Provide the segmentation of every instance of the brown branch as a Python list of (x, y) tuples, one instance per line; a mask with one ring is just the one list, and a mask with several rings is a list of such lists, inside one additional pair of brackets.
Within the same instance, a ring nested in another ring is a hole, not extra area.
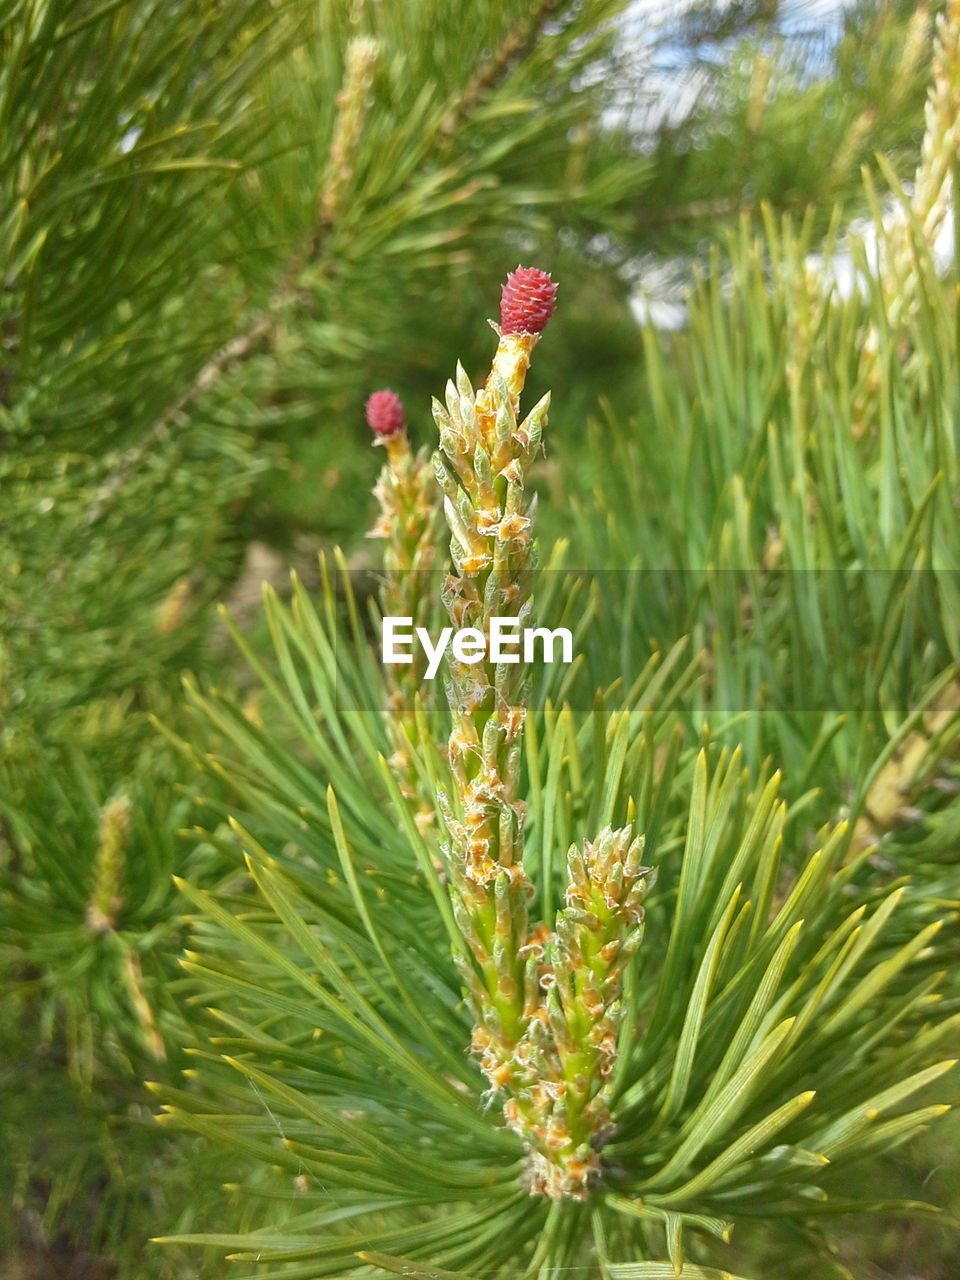
[(221, 347), (202, 367), (192, 382), (154, 424), (136, 445), (125, 451), (112, 475), (98, 487), (96, 498), (86, 517), (87, 524), (92, 524), (99, 520), (111, 498), (119, 491), (147, 453), (162, 440), (200, 395), (214, 385), (229, 370), (248, 359), (254, 354), (260, 340), (272, 331), (274, 324), (272, 312), (268, 311), (257, 317), (247, 332), (232, 339)]
[[(272, 339), (277, 311), (295, 292), (301, 272), (320, 258), (327, 235), (335, 223), (340, 198), (349, 178), (349, 166), (361, 130), (376, 46), (373, 42), (360, 36), (348, 46), (343, 85), (336, 99), (340, 114), (334, 128), (326, 179), (317, 207), (317, 222), (309, 236), (305, 250), (294, 254), (286, 265), (272, 301), (244, 333), (225, 343), (204, 365), (194, 379), (137, 444), (123, 454), (114, 472), (100, 485), (86, 519), (88, 525), (98, 522), (110, 501), (148, 453), (180, 421), (197, 399), (231, 370), (254, 355), (263, 339)], [(514, 65), (532, 47), (546, 22), (563, 4), (565, 0), (542, 0), (532, 7), (531, 17), (508, 33), (491, 57), (479, 68), (441, 122), (439, 134), (449, 137), (468, 117), (487, 93), (500, 85)]]
[(318, 207), (318, 225), (311, 231), (305, 250), (298, 251), (287, 261), (272, 299), (245, 331), (225, 343), (208, 359), (188, 386), (136, 444), (124, 452), (114, 472), (100, 485), (86, 519), (87, 525), (99, 521), (112, 497), (121, 489), (147, 453), (166, 436), (201, 395), (215, 385), (228, 372), (252, 357), (265, 339), (272, 342), (278, 314), (295, 293), (303, 268), (315, 263), (322, 253), (327, 234), (336, 221), (341, 195), (352, 174), (352, 161), (364, 122), (377, 47), (374, 41), (360, 36), (347, 46), (343, 85), (337, 97), (338, 114), (335, 121), (325, 180)]
[(458, 126), (465, 120), (487, 92), (499, 86), (519, 59), (531, 49), (546, 22), (561, 5), (562, 0), (540, 0), (527, 21), (521, 22), (506, 35), (490, 59), (482, 64), (468, 82), (462, 94), (443, 120), (440, 131), (444, 135), (452, 135)]
[(689, 202), (683, 205), (669, 206), (637, 214), (635, 221), (639, 227), (658, 227), (664, 224), (680, 221), (694, 221), (707, 217), (723, 216), (737, 212), (749, 211), (754, 207), (753, 203), (734, 196), (728, 196)]

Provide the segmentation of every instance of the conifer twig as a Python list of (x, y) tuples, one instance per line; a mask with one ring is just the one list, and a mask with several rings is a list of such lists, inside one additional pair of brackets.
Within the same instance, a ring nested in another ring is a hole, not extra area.
[[(442, 519), (431, 461), (424, 450), (414, 453), (409, 442), (402, 403), (395, 393), (385, 388), (373, 394), (366, 403), (366, 417), (377, 444), (385, 449), (386, 459), (374, 491), (381, 512), (368, 536), (385, 540), (380, 601), (382, 617), (410, 617), (413, 626), (430, 626), (436, 606), (428, 588), (443, 564), (441, 530)], [(428, 705), (429, 695), (421, 692), (425, 668), (422, 651), (407, 664), (386, 665), (386, 725), (393, 753), (389, 763), (398, 780), (400, 791), (413, 807), (414, 818), (421, 832), (430, 828), (434, 818), (434, 796), (426, 791), (409, 744), (417, 738), (417, 704)], [(420, 745), (432, 750), (434, 743)]]
[(516, 61), (534, 44), (544, 25), (560, 6), (561, 0), (541, 0), (529, 18), (518, 23), (503, 39), (492, 56), (480, 66), (468, 83), (462, 94), (446, 115), (441, 126), (441, 132), (450, 136), (489, 91), (500, 84)]
[[(520, 752), (527, 703), (524, 666), (451, 659), (447, 689), (452, 721), (448, 749), (453, 795), (440, 795), (449, 840), (444, 849), (454, 910), (477, 967), (463, 966), (462, 975), (472, 998), (478, 1026), (474, 1046), (482, 1055), (482, 1065), (494, 1091), (511, 1078), (513, 1054), (539, 1001), (537, 966), (541, 940), (530, 936), (527, 905), (534, 888), (522, 865), (524, 808), (519, 796)], [(548, 395), (518, 424), (519, 402), (532, 352), (553, 311), (555, 286), (541, 270), (519, 268), (504, 285), (499, 343), (487, 383), (476, 392), (461, 367), (446, 389), (446, 406), (433, 401), (440, 442), (435, 465), (451, 535), (452, 569), (442, 593), (453, 629), (471, 628), (489, 639), (494, 616), (524, 620), (529, 612), (532, 505), (523, 477), (539, 451), (549, 403)]]
[(138, 443), (124, 452), (116, 469), (98, 488), (95, 501), (87, 513), (86, 522), (93, 525), (100, 519), (113, 496), (120, 490), (148, 452), (166, 436), (170, 430), (201, 395), (217, 383), (226, 372), (249, 359), (257, 350), (261, 340), (271, 332), (275, 322), (272, 306), (257, 317), (246, 332), (225, 343), (203, 366), (194, 379), (171, 406), (155, 421)]
[[(371, 74), (377, 50), (376, 42), (359, 36), (348, 45), (343, 84), (337, 99), (338, 109), (326, 172), (327, 176), (318, 201), (315, 225), (310, 232), (306, 248), (293, 254), (284, 267), (275, 295), (246, 329), (219, 348), (165, 412), (155, 421), (138, 443), (125, 451), (111, 475), (99, 486), (85, 520), (92, 525), (102, 517), (111, 499), (119, 492), (147, 454), (160, 442), (200, 397), (228, 373), (254, 356), (264, 342), (272, 343), (278, 311), (294, 297), (302, 271), (317, 261), (339, 212), (339, 202), (349, 176), (350, 165), (363, 125)], [(441, 121), (438, 132), (448, 137), (468, 118), (489, 92), (497, 88), (519, 56), (533, 43), (544, 24), (558, 9), (562, 0), (542, 0), (531, 17), (509, 32), (491, 58), (477, 71)]]
[[(453, 910), (474, 961), (458, 963), (476, 1018), (472, 1044), (494, 1095), (505, 1090), (504, 1118), (527, 1146), (528, 1191), (555, 1199), (585, 1200), (601, 1169), (599, 1149), (610, 1127), (609, 1082), (616, 1061), (621, 973), (639, 942), (647, 868), (639, 866), (644, 843), (630, 825), (569, 849), (566, 905), (553, 922), (530, 923), (527, 906), (535, 891), (523, 865), (524, 805), (520, 797), (520, 760), (528, 700), (524, 665), (487, 656), (487, 660), (450, 659), (447, 692), (452, 722), (448, 751), (453, 795), (440, 797), (449, 841), (443, 846)], [(547, 422), (548, 394), (518, 423), (519, 401), (533, 349), (553, 311), (556, 285), (537, 268), (517, 268), (503, 288), (498, 347), (487, 383), (475, 393), (461, 367), (447, 388), (446, 406), (433, 402), (440, 435), (437, 471), (451, 534), (452, 571), (445, 584), (444, 603), (454, 629), (470, 628), (489, 643), (495, 619), (510, 618), (521, 627), (531, 615), (530, 571), (536, 559), (531, 529), (535, 505), (524, 484)]]
[(112, 497), (120, 490), (148, 452), (164, 438), (203, 393), (215, 386), (225, 374), (254, 356), (265, 339), (273, 342), (278, 316), (295, 293), (302, 271), (319, 258), (328, 232), (335, 224), (343, 191), (352, 172), (352, 163), (368, 106), (370, 82), (377, 53), (377, 43), (366, 37), (357, 37), (347, 47), (343, 86), (337, 98), (337, 112), (323, 188), (318, 202), (316, 227), (312, 230), (306, 250), (298, 250), (286, 263), (272, 298), (244, 332), (225, 342), (203, 366), (170, 407), (156, 420), (137, 444), (126, 450), (114, 472), (99, 486), (94, 502), (86, 516), (88, 525), (99, 521)]

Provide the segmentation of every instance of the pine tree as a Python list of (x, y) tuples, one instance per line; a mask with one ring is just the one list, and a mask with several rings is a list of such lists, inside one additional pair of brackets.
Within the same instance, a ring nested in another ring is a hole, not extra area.
[[(294, 439), (320, 452), (320, 473), (341, 471), (343, 484), (310, 501), (321, 529), (342, 526), (368, 455), (347, 428), (369, 388), (371, 353), (418, 346), (399, 300), (413, 293), (452, 297), (475, 260), (521, 234), (549, 238), (566, 219), (602, 220), (643, 175), (647, 163), (583, 146), (584, 129), (595, 131), (603, 93), (572, 88), (608, 43), (615, 2), (474, 4), (465, 23), (460, 4), (384, 6), (247, 0), (237, 5), (30, 3), (6, 11), (0, 22), (4, 290), (0, 302), (4, 523), (0, 549), (3, 742), (0, 755), (5, 985), (4, 1057), (18, 1082), (43, 1075), (49, 1087), (9, 1091), (9, 1124), (22, 1137), (4, 1156), (20, 1215), (37, 1247), (56, 1238), (150, 1271), (139, 1244), (150, 1228), (132, 1225), (169, 1178), (172, 1198), (187, 1206), (193, 1194), (145, 1131), (137, 1079), (178, 1069), (181, 1017), (166, 995), (183, 928), (169, 882), (173, 870), (215, 880), (224, 861), (187, 852), (180, 831), (199, 821), (178, 762), (147, 724), (150, 712), (176, 722), (180, 673), (220, 665), (210, 607), (238, 571), (246, 542), (296, 488), (283, 456)], [(66, 1067), (64, 1115), (84, 1114), (70, 1176), (37, 1111), (48, 1112)], [(143, 1180), (118, 1169), (110, 1130), (120, 1122), (128, 1150), (142, 1149)]]
[[(290, 606), (265, 596), (275, 656), (265, 663), (238, 636), (269, 696), (270, 716), (253, 725), (225, 695), (192, 690), (198, 720), (185, 751), (214, 778), (229, 777), (236, 800), (205, 835), (216, 846), (238, 841), (248, 872), (217, 894), (182, 882), (197, 911), (194, 943), (184, 963), (194, 1001), (212, 1007), (212, 1037), (191, 1088), (158, 1088), (166, 1120), (274, 1166), (287, 1178), (287, 1214), (245, 1235), (214, 1228), (179, 1240), (220, 1247), (287, 1279), (328, 1274), (541, 1275), (572, 1266), (609, 1277), (717, 1276), (718, 1248), (741, 1217), (790, 1228), (829, 1265), (821, 1215), (869, 1212), (936, 1216), (931, 1207), (851, 1195), (849, 1165), (893, 1148), (947, 1110), (939, 1102), (904, 1111), (902, 1103), (955, 1065), (937, 1051), (955, 1033), (957, 1014), (934, 1001), (956, 948), (938, 897), (877, 881), (848, 821), (811, 828), (803, 807), (780, 800), (781, 774), (701, 732), (699, 746), (681, 733), (690, 671), (663, 675), (652, 661), (626, 693), (615, 683), (584, 716), (528, 690), (522, 667), (450, 660), (444, 708), (415, 703), (410, 761), (436, 803), (436, 824), (417, 822), (421, 801), (386, 758), (396, 714), (352, 603), (346, 628), (338, 629), (332, 581), (316, 603), (298, 583)], [(437, 467), (451, 539), (451, 567), (442, 596), (451, 623), (490, 637), (493, 615), (529, 619), (533, 513), (526, 478), (548, 427), (546, 399), (520, 417), (518, 405), (539, 324), (504, 324), (488, 380), (476, 390), (461, 368), (434, 409), (440, 439)]]
[[(806, 238), (770, 217), (752, 237), (748, 223), (692, 302), (693, 322), (666, 362), (655, 331), (647, 334), (652, 425), (686, 448), (655, 448), (650, 432), (626, 434), (614, 469), (615, 422), (595, 428), (598, 488), (574, 530), (610, 560), (692, 570), (699, 582), (686, 600), (642, 590), (578, 607), (576, 578), (554, 594), (533, 578), (533, 465), (548, 430), (548, 396), (520, 414), (527, 369), (553, 305), (554, 284), (540, 272), (517, 271), (504, 289), (498, 347), (487, 380), (476, 388), (461, 366), (433, 407), (440, 442), (435, 466), (452, 543), (442, 599), (451, 624), (490, 639), (494, 613), (521, 620), (580, 614), (579, 638), (637, 663), (580, 711), (557, 686), (530, 690), (522, 668), (455, 655), (447, 667), (446, 704), (404, 703), (414, 787), (386, 759), (396, 715), (352, 599), (340, 628), (332, 579), (315, 602), (298, 583), (290, 606), (265, 598), (275, 656), (266, 663), (238, 636), (270, 698), (271, 716), (253, 726), (228, 697), (194, 689), (198, 724), (184, 748), (212, 777), (230, 777), (237, 802), (221, 811), (244, 854), (248, 878), (217, 894), (183, 883), (198, 912), (187, 974), (218, 1025), (194, 1089), (160, 1090), (166, 1120), (277, 1165), (298, 1188), (287, 1216), (251, 1232), (182, 1236), (267, 1264), (278, 1277), (385, 1272), (420, 1276), (547, 1275), (572, 1266), (608, 1277), (717, 1276), (732, 1227), (755, 1218), (793, 1242), (774, 1262), (782, 1275), (815, 1265), (843, 1276), (823, 1221), (853, 1212), (936, 1216), (930, 1206), (855, 1195), (849, 1170), (913, 1137), (947, 1108), (903, 1105), (955, 1065), (937, 1051), (955, 1036), (953, 876), (930, 876), (920, 839), (915, 886), (885, 860), (871, 805), (880, 784), (920, 788), (931, 847), (952, 823), (956, 740), (952, 509), (940, 504), (941, 469), (953, 470), (951, 374), (956, 295), (934, 270), (929, 210), (943, 203), (956, 118), (956, 5), (940, 23), (926, 135), (914, 194), (888, 228), (867, 181), (880, 251), (859, 292), (838, 295), (829, 251), (812, 260)], [(853, 799), (840, 815), (835, 790), (818, 797), (808, 784), (838, 767)], [(826, 697), (825, 715), (801, 716), (788, 703), (792, 678), (804, 698)], [(684, 667), (676, 608), (704, 648)], [(701, 720), (735, 699), (736, 719), (714, 733)], [(636, 641), (657, 621), (663, 658)], [(435, 795), (435, 823), (417, 822), (423, 795)], [(387, 558), (387, 598), (402, 561)], [(787, 768), (772, 772), (770, 742)]]
[[(277, 1187), (254, 1142), (235, 1168), (243, 1193), (210, 1191), (224, 1180), (220, 1155), (203, 1140), (190, 1147), (152, 1132), (139, 1081), (146, 1074), (175, 1091), (187, 1049), (196, 1054), (207, 1032), (173, 984), (188, 925), (169, 876), (248, 902), (251, 884), (237, 874), (237, 843), (215, 816), (240, 813), (263, 841), (300, 838), (299, 790), (313, 796), (297, 735), (317, 745), (316, 726), (256, 729), (266, 701), (212, 633), (212, 604), (236, 575), (250, 534), (354, 530), (369, 463), (359, 409), (373, 388), (392, 380), (412, 403), (457, 356), (480, 368), (488, 295), (501, 272), (535, 247), (563, 269), (566, 295), (582, 318), (545, 347), (534, 380), (590, 352), (612, 372), (612, 350), (634, 351), (629, 329), (598, 326), (595, 299), (626, 312), (616, 259), (686, 237), (676, 229), (743, 203), (743, 172), (733, 172), (709, 128), (702, 177), (687, 168), (701, 120), (665, 137), (654, 162), (625, 127), (608, 123), (616, 2), (381, 5), (248, 1), (233, 5), (27, 3), (0, 15), (1, 137), (0, 460), (5, 502), (0, 540), (0, 709), (0, 869), (3, 911), (5, 1126), (13, 1133), (0, 1180), (14, 1187), (15, 1231), (49, 1274), (57, 1247), (134, 1276), (191, 1274), (195, 1263), (167, 1250), (143, 1257), (141, 1239), (157, 1229), (199, 1230), (197, 1200), (239, 1229), (264, 1223)], [(602, 715), (591, 721), (606, 798), (593, 798), (575, 866), (593, 866), (621, 799), (618, 759), (647, 774), (668, 736), (660, 719), (625, 746), (648, 703), (679, 698), (696, 674), (674, 652), (606, 742)], [(585, 730), (551, 708), (575, 692), (559, 681), (536, 688), (528, 741), (544, 767), (530, 830), (542, 830), (540, 881), (552, 884), (552, 843), (572, 844), (575, 808), (556, 802)], [(185, 668), (220, 679), (224, 724), (267, 745), (240, 777), (233, 748), (213, 768), (198, 806), (190, 770), (147, 724), (150, 712), (199, 750), (204, 734), (184, 719), (177, 684)], [(932, 812), (929, 857), (950, 849), (952, 810), (934, 805), (947, 725), (920, 722), (922, 706), (886, 745), (891, 758), (906, 747), (918, 780), (909, 797)], [(378, 746), (408, 752), (406, 788), (434, 796), (443, 753), (423, 753), (416, 735), (433, 710), (411, 700), (407, 722)], [(857, 145), (823, 163), (807, 194), (836, 192), (875, 134), (854, 129), (861, 98), (848, 96), (850, 116), (823, 132), (822, 153), (851, 128)], [(420, 849), (424, 880), (436, 887), (440, 812), (398, 833), (377, 828), (395, 857)], [(823, 97), (785, 80), (780, 108), (801, 121), (823, 117)], [(359, 645), (354, 698), (379, 724), (378, 676)], [(567, 375), (557, 441), (573, 433), (596, 387), (570, 388)], [(871, 46), (880, 84), (901, 56), (897, 18)], [(652, 820), (668, 792), (649, 781), (642, 813), (618, 812), (616, 832)], [(765, 179), (760, 146), (749, 161), (759, 191), (791, 203), (791, 188), (776, 171)], [(354, 754), (340, 741), (322, 757), (349, 797)], [(739, 123), (758, 71), (745, 76), (718, 115)], [(692, 785), (693, 758), (684, 756), (670, 820), (675, 826)], [(268, 613), (284, 655), (285, 615), (278, 603)], [(688, 223), (676, 217), (676, 202), (707, 202)], [(607, 1018), (620, 975), (612, 970), (602, 984)], [(901, 127), (892, 101), (875, 132)], [(453, 994), (445, 952), (429, 956)], [(898, 822), (892, 838), (911, 846), (915, 832)], [(423, 422), (410, 423), (414, 443), (433, 439)], [(311, 618), (309, 598), (298, 595), (298, 624)], [(924, 301), (907, 325), (927, 325)], [(780, 137), (778, 110), (762, 126)], [(262, 1085), (242, 1087), (243, 1108)], [(688, 191), (669, 176), (690, 172)], [(338, 607), (321, 588), (322, 612)]]

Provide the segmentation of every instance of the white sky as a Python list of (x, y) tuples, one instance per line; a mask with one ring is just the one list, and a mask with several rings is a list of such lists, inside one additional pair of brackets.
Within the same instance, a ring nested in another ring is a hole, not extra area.
[[(685, 260), (649, 260), (636, 264), (637, 275), (631, 303), (636, 319), (667, 329), (683, 328), (686, 324), (685, 287), (689, 280), (690, 263)], [(628, 38), (638, 39), (636, 55), (641, 66), (651, 58), (647, 45), (657, 27), (676, 18), (694, 0), (633, 0), (625, 15)], [(663, 86), (663, 96), (651, 105), (651, 118), (657, 122), (683, 117), (693, 104), (702, 83), (695, 74), (685, 79), (681, 65), (672, 70), (647, 75), (652, 87)], [(812, 254), (808, 261), (823, 274), (826, 286), (832, 284), (842, 298), (867, 285), (858, 274), (850, 250), (841, 241), (829, 263)], [(822, 23), (829, 29), (834, 18), (838, 22), (851, 0), (799, 0), (784, 7), (780, 16), (790, 22), (794, 12), (798, 28)], [(876, 228), (867, 221), (857, 221), (849, 227), (849, 234), (863, 243), (868, 269), (875, 272), (879, 255)], [(944, 269), (952, 262), (954, 249), (952, 214), (943, 222), (933, 253), (939, 268)], [(885, 224), (899, 215), (892, 202), (884, 214)]]
[[(629, 18), (644, 19), (657, 23), (681, 13), (684, 9), (692, 7), (693, 0), (634, 0), (626, 11)], [(789, 15), (793, 10), (798, 17), (819, 20), (841, 11), (850, 5), (851, 0), (795, 0), (783, 6), (783, 13)], [(718, 8), (728, 7), (718, 3)]]

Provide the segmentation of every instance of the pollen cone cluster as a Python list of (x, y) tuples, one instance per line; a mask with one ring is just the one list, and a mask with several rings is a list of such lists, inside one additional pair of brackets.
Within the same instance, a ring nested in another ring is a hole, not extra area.
[[(925, 109), (925, 129), (920, 162), (915, 177), (912, 205), (913, 214), (927, 241), (933, 244), (950, 210), (952, 178), (960, 145), (960, 0), (949, 0), (945, 12), (937, 18), (932, 67), (932, 81)], [(909, 255), (909, 229), (901, 222), (898, 226), (904, 258), (897, 266), (907, 270), (912, 259)]]
[[(907, 326), (916, 314), (923, 292), (913, 240), (916, 233), (933, 249), (952, 207), (953, 175), (960, 146), (960, 0), (949, 0), (945, 10), (936, 20), (931, 83), (925, 109), (925, 128), (920, 162), (915, 175), (909, 215), (898, 209), (887, 230), (879, 280), (883, 292), (891, 332), (902, 340)], [(865, 332), (862, 346), (860, 385), (853, 412), (856, 433), (860, 435), (876, 424), (876, 399), (881, 381), (879, 336), (872, 324)], [(918, 9), (914, 24), (919, 33), (928, 31), (926, 11)]]
[[(385, 448), (386, 460), (374, 491), (379, 504), (379, 516), (368, 536), (384, 540), (384, 571), (379, 594), (382, 615), (412, 618), (412, 625), (431, 629), (437, 611), (435, 599), (441, 561), (442, 515), (437, 508), (435, 479), (429, 457), (423, 450), (414, 454), (407, 435), (402, 404), (395, 392), (381, 389), (367, 400), (366, 417), (377, 443)], [(433, 817), (432, 798), (423, 793), (411, 746), (418, 738), (416, 712), (418, 699), (428, 700), (430, 686), (423, 683), (425, 669), (422, 649), (414, 650), (413, 663), (384, 666), (387, 683), (386, 719), (392, 752), (390, 763), (403, 794), (412, 804), (421, 829), (430, 825)]]
[(628, 827), (618, 830), (604, 829), (595, 841), (569, 849), (566, 902), (538, 958), (539, 1001), (511, 1063), (510, 1095), (503, 1108), (508, 1124), (528, 1143), (531, 1192), (557, 1198), (583, 1199), (601, 1171), (599, 1149), (610, 1130), (609, 1097), (620, 1029), (620, 994), (623, 969), (642, 940), (643, 896), (653, 879), (648, 868), (641, 866), (643, 841)]
[[(447, 837), (443, 850), (449, 893), (470, 957), (459, 961), (476, 1020), (473, 1042), (493, 1097), (502, 1096), (505, 1120), (527, 1145), (529, 1191), (554, 1197), (583, 1199), (600, 1171), (599, 1148), (609, 1127), (608, 1092), (617, 1046), (620, 980), (624, 964), (639, 941), (643, 876), (640, 842), (630, 829), (604, 831), (594, 843), (569, 851), (567, 901), (553, 928), (530, 921), (528, 907), (535, 890), (523, 867), (524, 807), (519, 793), (522, 741), (527, 705), (526, 672), (522, 663), (464, 662), (451, 658), (447, 691), (452, 724), (448, 747), (452, 793), (441, 796)], [(516, 618), (524, 628), (531, 618), (532, 522), (535, 508), (526, 484), (547, 423), (548, 395), (521, 420), (518, 404), (533, 350), (553, 310), (556, 286), (544, 272), (520, 267), (504, 286), (499, 343), (487, 381), (476, 391), (461, 367), (446, 389), (445, 404), (433, 403), (441, 444), (434, 463), (451, 536), (451, 571), (446, 578), (443, 601), (453, 629), (476, 628), (489, 642), (491, 618)]]
[(95, 933), (106, 933), (116, 928), (117, 920), (123, 904), (124, 867), (130, 836), (132, 805), (125, 796), (117, 796), (106, 803), (100, 814), (98, 847), (95, 862), (95, 876), (92, 896), (87, 908), (86, 918), (88, 927)]
[[(476, 964), (465, 973), (483, 1031), (499, 1064), (507, 1063), (538, 1000), (527, 908), (534, 889), (522, 866), (524, 808), (519, 796), (522, 733), (526, 711), (526, 673), (522, 664), (465, 663), (451, 658), (447, 690), (452, 726), (447, 748), (453, 794), (443, 797), (447, 832), (447, 871), (457, 917)], [(453, 629), (475, 628), (488, 638), (493, 616), (528, 619), (532, 560), (531, 514), (525, 479), (539, 449), (550, 397), (543, 398), (523, 421), (518, 421), (519, 398), (537, 334), (520, 332), (502, 336), (487, 383), (476, 393), (461, 367), (446, 391), (446, 407), (434, 401), (434, 414), (441, 435), (435, 465), (451, 536), (451, 570), (444, 584), (443, 601)], [(491, 1072), (494, 1086), (502, 1073), (500, 1066)]]

